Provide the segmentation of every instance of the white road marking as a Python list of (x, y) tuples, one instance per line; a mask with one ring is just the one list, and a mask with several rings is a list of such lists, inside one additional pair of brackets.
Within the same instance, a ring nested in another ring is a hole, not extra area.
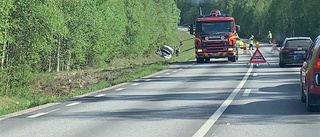
[(188, 65), (188, 67), (191, 67), (193, 65)]
[(252, 71), (253, 67), (252, 63), (251, 65), (250, 63), (250, 67), (245, 75), (241, 81), (238, 85), (232, 92), (228, 97), (215, 112), (200, 128), (193, 136), (194, 137), (203, 137), (210, 129), (215, 123), (218, 119), (223, 113), (226, 109), (231, 103), (234, 99), (241, 89), (245, 84)]
[(141, 83), (132, 83), (134, 84), (130, 84), (133, 86), (139, 85)]
[(258, 73), (254, 73), (253, 76), (258, 76)]
[(251, 89), (246, 89), (243, 94), (242, 96), (249, 96), (249, 95), (251, 91)]
[(145, 79), (145, 81), (151, 81), (153, 79)]
[(163, 76), (156, 76), (156, 78), (161, 78)]
[(116, 89), (116, 91), (119, 91), (124, 89), (126, 88), (120, 88)]
[(75, 102), (65, 105), (68, 107), (77, 105), (81, 103), (82, 102)]
[(27, 117), (25, 118), (34, 118), (42, 116), (55, 111), (60, 110), (60, 108), (50, 111), (42, 113), (38, 113)]
[(39, 114), (35, 114), (27, 117), (28, 118), (35, 118), (46, 114), (48, 113), (37, 113)]
[(94, 96), (95, 97), (101, 97), (107, 95), (105, 94), (101, 94)]
[(175, 73), (178, 71), (176, 70), (174, 71), (172, 72)]
[(170, 73), (165, 73), (165, 75), (170, 75)]
[(225, 124), (228, 125), (230, 125), (230, 123)]
[(181, 67), (179, 70), (183, 70)]

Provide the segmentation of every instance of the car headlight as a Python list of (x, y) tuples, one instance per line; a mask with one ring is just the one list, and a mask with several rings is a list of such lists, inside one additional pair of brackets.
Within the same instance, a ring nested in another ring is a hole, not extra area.
[(228, 48), (228, 51), (233, 51), (235, 49), (233, 48)]
[(201, 49), (197, 49), (197, 52), (203, 52), (203, 50)]

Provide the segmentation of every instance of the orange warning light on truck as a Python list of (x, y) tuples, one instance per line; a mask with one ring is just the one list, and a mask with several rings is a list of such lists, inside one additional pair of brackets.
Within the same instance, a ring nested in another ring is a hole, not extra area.
[(195, 35), (195, 55), (197, 63), (201, 63), (205, 61), (208, 62), (212, 58), (228, 58), (229, 61), (234, 62), (238, 61), (238, 48), (236, 42), (237, 34), (240, 30), (240, 26), (235, 24), (235, 19), (227, 14), (223, 14), (218, 10), (214, 10), (209, 14), (201, 15), (196, 19), (195, 24), (191, 24), (188, 28), (195, 28), (193, 29), (189, 29), (190, 34)]

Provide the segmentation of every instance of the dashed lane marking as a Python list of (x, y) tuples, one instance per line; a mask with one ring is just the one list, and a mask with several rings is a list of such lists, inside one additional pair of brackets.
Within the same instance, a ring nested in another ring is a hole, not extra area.
[(116, 91), (120, 91), (126, 89), (124, 88), (120, 88), (116, 89)]
[(258, 76), (258, 73), (254, 73), (253, 76)]
[(56, 109), (55, 109), (51, 111), (40, 113), (35, 114), (27, 117), (25, 118), (34, 118), (42, 116), (55, 111), (60, 110), (60, 108)]
[(132, 83), (134, 84), (130, 84), (133, 86), (139, 85), (141, 83)]
[(81, 103), (82, 102), (75, 102), (65, 105), (68, 107), (77, 105)]
[(243, 94), (242, 96), (249, 96), (249, 95), (251, 91), (251, 89), (246, 89)]
[(34, 118), (39, 117), (48, 113), (37, 113), (37, 114), (26, 117), (29, 118)]
[(95, 97), (101, 97), (107, 95), (105, 94), (101, 94), (94, 96)]

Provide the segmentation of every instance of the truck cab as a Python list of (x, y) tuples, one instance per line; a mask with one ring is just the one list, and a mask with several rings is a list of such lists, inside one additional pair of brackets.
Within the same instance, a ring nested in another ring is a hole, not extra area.
[(236, 25), (234, 18), (226, 14), (221, 14), (219, 10), (213, 10), (210, 14), (202, 15), (197, 18), (195, 22), (195, 25), (191, 24), (189, 28), (196, 28), (194, 29), (189, 29), (190, 33), (195, 36), (195, 55), (197, 63), (206, 62), (210, 61), (211, 58), (228, 58), (229, 61), (234, 62), (238, 59), (238, 48), (236, 42), (237, 32), (241, 31), (240, 30), (240, 26)]

